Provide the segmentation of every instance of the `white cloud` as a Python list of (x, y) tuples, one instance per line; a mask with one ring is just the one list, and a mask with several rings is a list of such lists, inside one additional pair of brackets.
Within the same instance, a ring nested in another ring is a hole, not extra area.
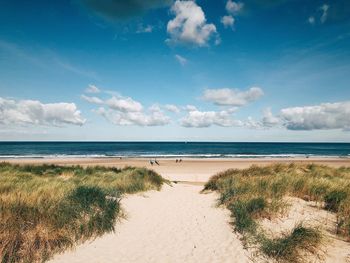
[(322, 23), (326, 22), (328, 15), (329, 5), (325, 4), (321, 6), (320, 9), (322, 12), (321, 18), (320, 19), (321, 23)]
[(161, 109), (159, 105), (158, 104), (154, 104), (152, 105), (147, 109), (151, 112), (157, 112), (161, 111)]
[(273, 127), (279, 124), (280, 124), (280, 119), (272, 114), (271, 109), (272, 108), (268, 108), (264, 109), (263, 113), (262, 126), (267, 127)]
[(350, 128), (350, 100), (345, 102), (331, 103), (324, 103), (319, 105), (313, 106), (295, 107), (282, 109), (280, 115), (283, 122), (287, 129), (294, 130), (306, 130), (329, 129), (341, 129), (346, 130)]
[(225, 15), (227, 16), (223, 16), (221, 19), (221, 22), (224, 26), (226, 28), (230, 27), (233, 28), (234, 23), (235, 19), (230, 15)]
[(207, 101), (213, 102), (214, 104), (224, 106), (224, 105), (231, 106), (243, 106), (258, 99), (259, 98), (264, 94), (262, 89), (258, 87), (253, 87), (246, 91), (242, 91), (235, 89), (224, 88), (222, 89), (208, 89), (204, 91), (203, 99)]
[(201, 7), (197, 5), (195, 1), (183, 1), (177, 0), (171, 8), (171, 12), (175, 14), (175, 18), (169, 21), (167, 25), (167, 31), (170, 36), (170, 39), (167, 39), (167, 42), (174, 43), (181, 43), (199, 46), (207, 46), (209, 41), (213, 35), (217, 35), (217, 31), (215, 25), (210, 23), (206, 23), (205, 15)]
[(165, 109), (171, 112), (175, 113), (179, 113), (180, 111), (179, 107), (178, 107), (175, 105), (171, 104), (167, 104), (166, 106), (165, 104)]
[(86, 101), (90, 103), (97, 104), (103, 104), (104, 102), (104, 101), (97, 97), (92, 96), (91, 98), (91, 96), (81, 95), (81, 98)]
[(260, 129), (264, 128), (263, 124), (259, 121), (254, 120), (251, 116), (249, 116), (246, 121), (243, 122), (244, 127), (251, 129)]
[(85, 89), (85, 92), (88, 93), (100, 93), (100, 89), (94, 85), (89, 85), (88, 88)]
[(234, 112), (238, 111), (239, 107), (229, 107), (227, 110), (226, 108), (227, 112), (232, 113), (236, 113)]
[(87, 101), (94, 104), (103, 105), (99, 108), (93, 111), (102, 116), (107, 120), (117, 125), (122, 125), (155, 126), (165, 125), (170, 123), (170, 118), (165, 115), (158, 104), (154, 104), (149, 107), (148, 110), (144, 110), (143, 105), (139, 102), (129, 97), (123, 97), (119, 95), (112, 96), (110, 99), (105, 100), (95, 97), (90, 97), (82, 95), (82, 98)]
[(264, 117), (262, 121), (255, 120), (251, 117), (249, 117), (245, 120), (237, 120), (232, 117), (232, 113), (234, 113), (238, 109), (233, 107), (227, 110), (217, 111), (200, 111), (196, 109), (189, 111), (185, 117), (180, 120), (180, 124), (184, 127), (188, 127), (201, 128), (209, 127), (213, 125), (224, 127), (242, 127), (250, 129), (264, 129), (273, 127), (279, 124), (280, 120), (272, 115), (270, 109), (266, 109), (264, 112)]
[(239, 2), (235, 2), (231, 0), (228, 0), (226, 4), (226, 9), (228, 13), (232, 14), (236, 14), (238, 13), (243, 9), (244, 5), (243, 3)]
[(315, 23), (315, 17), (314, 16), (310, 16), (308, 19), (308, 22), (312, 25), (316, 24)]
[(183, 107), (184, 110), (189, 111), (197, 111), (197, 108), (193, 105), (187, 105)]
[(139, 24), (137, 29), (136, 33), (140, 34), (141, 33), (149, 33), (153, 32), (154, 27), (152, 25), (148, 25), (144, 26), (143, 24)]
[(316, 24), (316, 22), (320, 22), (321, 24), (325, 23), (328, 18), (328, 14), (330, 6), (328, 4), (324, 4), (318, 8), (315, 13), (308, 18), (308, 22), (312, 25)]
[(116, 125), (125, 126), (133, 125), (142, 126), (161, 126), (166, 125), (170, 123), (170, 118), (161, 111), (151, 111), (150, 114), (146, 114), (143, 112), (125, 112), (115, 111), (110, 109), (106, 110), (107, 109), (100, 107), (96, 112), (107, 119), (109, 121)]
[(119, 97), (113, 96), (113, 97), (107, 100), (106, 103), (110, 108), (116, 110), (124, 112), (137, 112), (142, 111), (143, 107), (142, 104), (136, 101), (129, 97), (123, 98), (125, 97)]
[(200, 128), (209, 127), (213, 125), (222, 126), (222, 127), (241, 126), (242, 122), (234, 120), (232, 118), (230, 113), (226, 111), (206, 111), (192, 110), (188, 112), (188, 113), (185, 117), (180, 120), (180, 124), (184, 127), (191, 127)]
[(52, 103), (44, 104), (39, 101), (29, 100), (22, 100), (18, 101), (6, 99), (0, 97), (0, 124), (11, 125), (49, 125), (60, 126), (65, 124), (82, 125), (85, 123), (85, 119), (82, 118), (80, 112), (74, 103)]
[(189, 61), (185, 58), (177, 54), (176, 53), (175, 58), (182, 66), (183, 66), (187, 64), (188, 62)]

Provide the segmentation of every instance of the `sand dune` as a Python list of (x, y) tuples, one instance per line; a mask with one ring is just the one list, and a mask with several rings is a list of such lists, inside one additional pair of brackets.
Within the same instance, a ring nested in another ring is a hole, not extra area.
[[(65, 262), (78, 263), (147, 262), (249, 262), (250, 254), (243, 248), (242, 244), (230, 223), (229, 211), (215, 206), (217, 197), (216, 193), (200, 194), (203, 184), (215, 173), (230, 168), (246, 168), (253, 164), (266, 165), (275, 162), (311, 162), (333, 166), (350, 166), (350, 159), (280, 159), (276, 160), (256, 159), (208, 159), (186, 159), (180, 164), (171, 159), (160, 159), (160, 166), (150, 165), (147, 159), (125, 159), (109, 158), (107, 159), (74, 159), (34, 160), (14, 160), (10, 162), (31, 163), (47, 163), (114, 166), (118, 167), (133, 166), (152, 168), (167, 179), (187, 182), (164, 186), (162, 190), (149, 192), (139, 195), (131, 195), (124, 198), (122, 204), (126, 217), (116, 224), (116, 231), (80, 245), (74, 250), (56, 256), (49, 262), (56, 263)], [(350, 243), (339, 241), (334, 240), (326, 246), (327, 255), (326, 262), (349, 262)], [(288, 228), (292, 227), (300, 216), (298, 213), (285, 222)], [(295, 203), (298, 212), (306, 209)], [(281, 220), (273, 229), (280, 228)], [(302, 216), (309, 213), (301, 212)], [(267, 224), (274, 225), (273, 221)]]

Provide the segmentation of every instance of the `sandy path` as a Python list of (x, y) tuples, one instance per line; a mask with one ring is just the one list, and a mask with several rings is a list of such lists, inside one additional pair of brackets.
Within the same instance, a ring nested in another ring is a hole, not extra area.
[(117, 224), (115, 233), (107, 234), (91, 242), (78, 246), (76, 250), (57, 255), (51, 262), (68, 262), (72, 263), (79, 262), (89, 263), (132, 262), (249, 262), (246, 253), (236, 235), (232, 233), (232, 229), (228, 222), (230, 221), (228, 210), (214, 207), (217, 196), (213, 193), (207, 194), (199, 194), (203, 186), (183, 184), (174, 184), (173, 187), (165, 186), (160, 192), (154, 191), (139, 195), (130, 196), (121, 201), (128, 218)]

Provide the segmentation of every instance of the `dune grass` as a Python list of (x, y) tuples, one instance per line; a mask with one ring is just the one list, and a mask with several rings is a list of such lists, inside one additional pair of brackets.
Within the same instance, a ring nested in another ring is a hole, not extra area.
[(234, 219), (235, 230), (243, 234), (244, 241), (257, 243), (263, 253), (280, 261), (290, 261), (292, 257), (295, 262), (301, 262), (302, 251), (313, 254), (317, 252), (316, 248), (321, 239), (321, 235), (319, 231), (310, 227), (298, 226), (290, 233), (286, 234), (281, 239), (269, 239), (257, 225), (256, 218), (270, 218), (284, 212), (287, 206), (283, 200), (283, 196), (291, 196), (301, 198), (308, 201), (314, 201), (322, 208), (337, 214), (337, 233), (350, 240), (350, 168), (333, 168), (325, 166), (310, 164), (292, 164), (275, 164), (261, 167), (253, 166), (247, 169), (231, 169), (220, 173), (212, 177), (205, 186), (203, 190), (211, 190), (220, 192), (219, 203), (227, 206)]
[(303, 262), (305, 253), (314, 254), (318, 254), (318, 246), (322, 238), (321, 233), (318, 229), (313, 228), (305, 227), (301, 224), (299, 224), (290, 231), (290, 233), (284, 233), (282, 237), (271, 239), (263, 237), (261, 241), (261, 249), (266, 255), (275, 259), (279, 262)]
[(114, 224), (120, 213), (120, 199), (123, 194), (132, 193), (154, 189), (159, 190), (165, 181), (161, 176), (150, 170), (142, 168), (126, 168), (122, 169), (101, 167), (62, 166), (50, 165), (14, 165), (7, 163), (0, 163), (0, 254), (1, 262), (43, 262), (50, 258), (53, 254), (74, 246), (76, 244), (114, 230)]

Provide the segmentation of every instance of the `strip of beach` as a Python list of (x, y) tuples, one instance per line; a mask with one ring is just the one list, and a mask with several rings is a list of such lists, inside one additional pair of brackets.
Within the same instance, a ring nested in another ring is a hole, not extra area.
[[(74, 249), (55, 256), (50, 262), (89, 262), (93, 263), (104, 262), (253, 262), (255, 257), (250, 251), (245, 249), (239, 234), (233, 231), (231, 215), (226, 208), (217, 206), (218, 193), (213, 192), (202, 194), (203, 185), (216, 173), (229, 169), (240, 169), (247, 168), (252, 165), (263, 166), (275, 163), (289, 163), (293, 162), (299, 164), (311, 163), (335, 167), (350, 166), (350, 158), (318, 158), (230, 159), (206, 159), (184, 158), (180, 161), (173, 158), (156, 159), (159, 164), (149, 162), (149, 158), (59, 158), (55, 159), (11, 159), (6, 161), (11, 163), (28, 164), (44, 164), (94, 166), (102, 166), (123, 168), (129, 166), (150, 168), (174, 183), (163, 186), (162, 191), (151, 191), (140, 194), (127, 196), (121, 200), (124, 217), (116, 223), (115, 232), (106, 234), (91, 241), (87, 241)], [(288, 226), (296, 224), (298, 220), (310, 219), (315, 220), (320, 218), (322, 224), (333, 224), (336, 219), (333, 215), (323, 212), (319, 214), (314, 208), (308, 206), (300, 200), (293, 203), (292, 212), (288, 216), (287, 222)], [(325, 256), (317, 262), (350, 262), (350, 243), (334, 236), (330, 236), (324, 248), (326, 252)]]
[(37, 158), (15, 159), (4, 159), (4, 161), (12, 163), (29, 164), (43, 164), (70, 165), (95, 166), (96, 165), (111, 167), (123, 168), (128, 166), (137, 167), (142, 167), (155, 170), (157, 172), (165, 178), (172, 181), (179, 181), (199, 183), (204, 183), (208, 181), (210, 177), (219, 172), (229, 169), (242, 169), (250, 167), (252, 165), (267, 165), (275, 163), (289, 163), (293, 162), (298, 163), (310, 163), (326, 165), (333, 167), (350, 166), (350, 158), (323, 157), (297, 158), (182, 158), (180, 162), (176, 162), (176, 158), (157, 158), (159, 165), (155, 164), (151, 165), (150, 160), (156, 160), (153, 158), (128, 158), (124, 157), (122, 158)]

